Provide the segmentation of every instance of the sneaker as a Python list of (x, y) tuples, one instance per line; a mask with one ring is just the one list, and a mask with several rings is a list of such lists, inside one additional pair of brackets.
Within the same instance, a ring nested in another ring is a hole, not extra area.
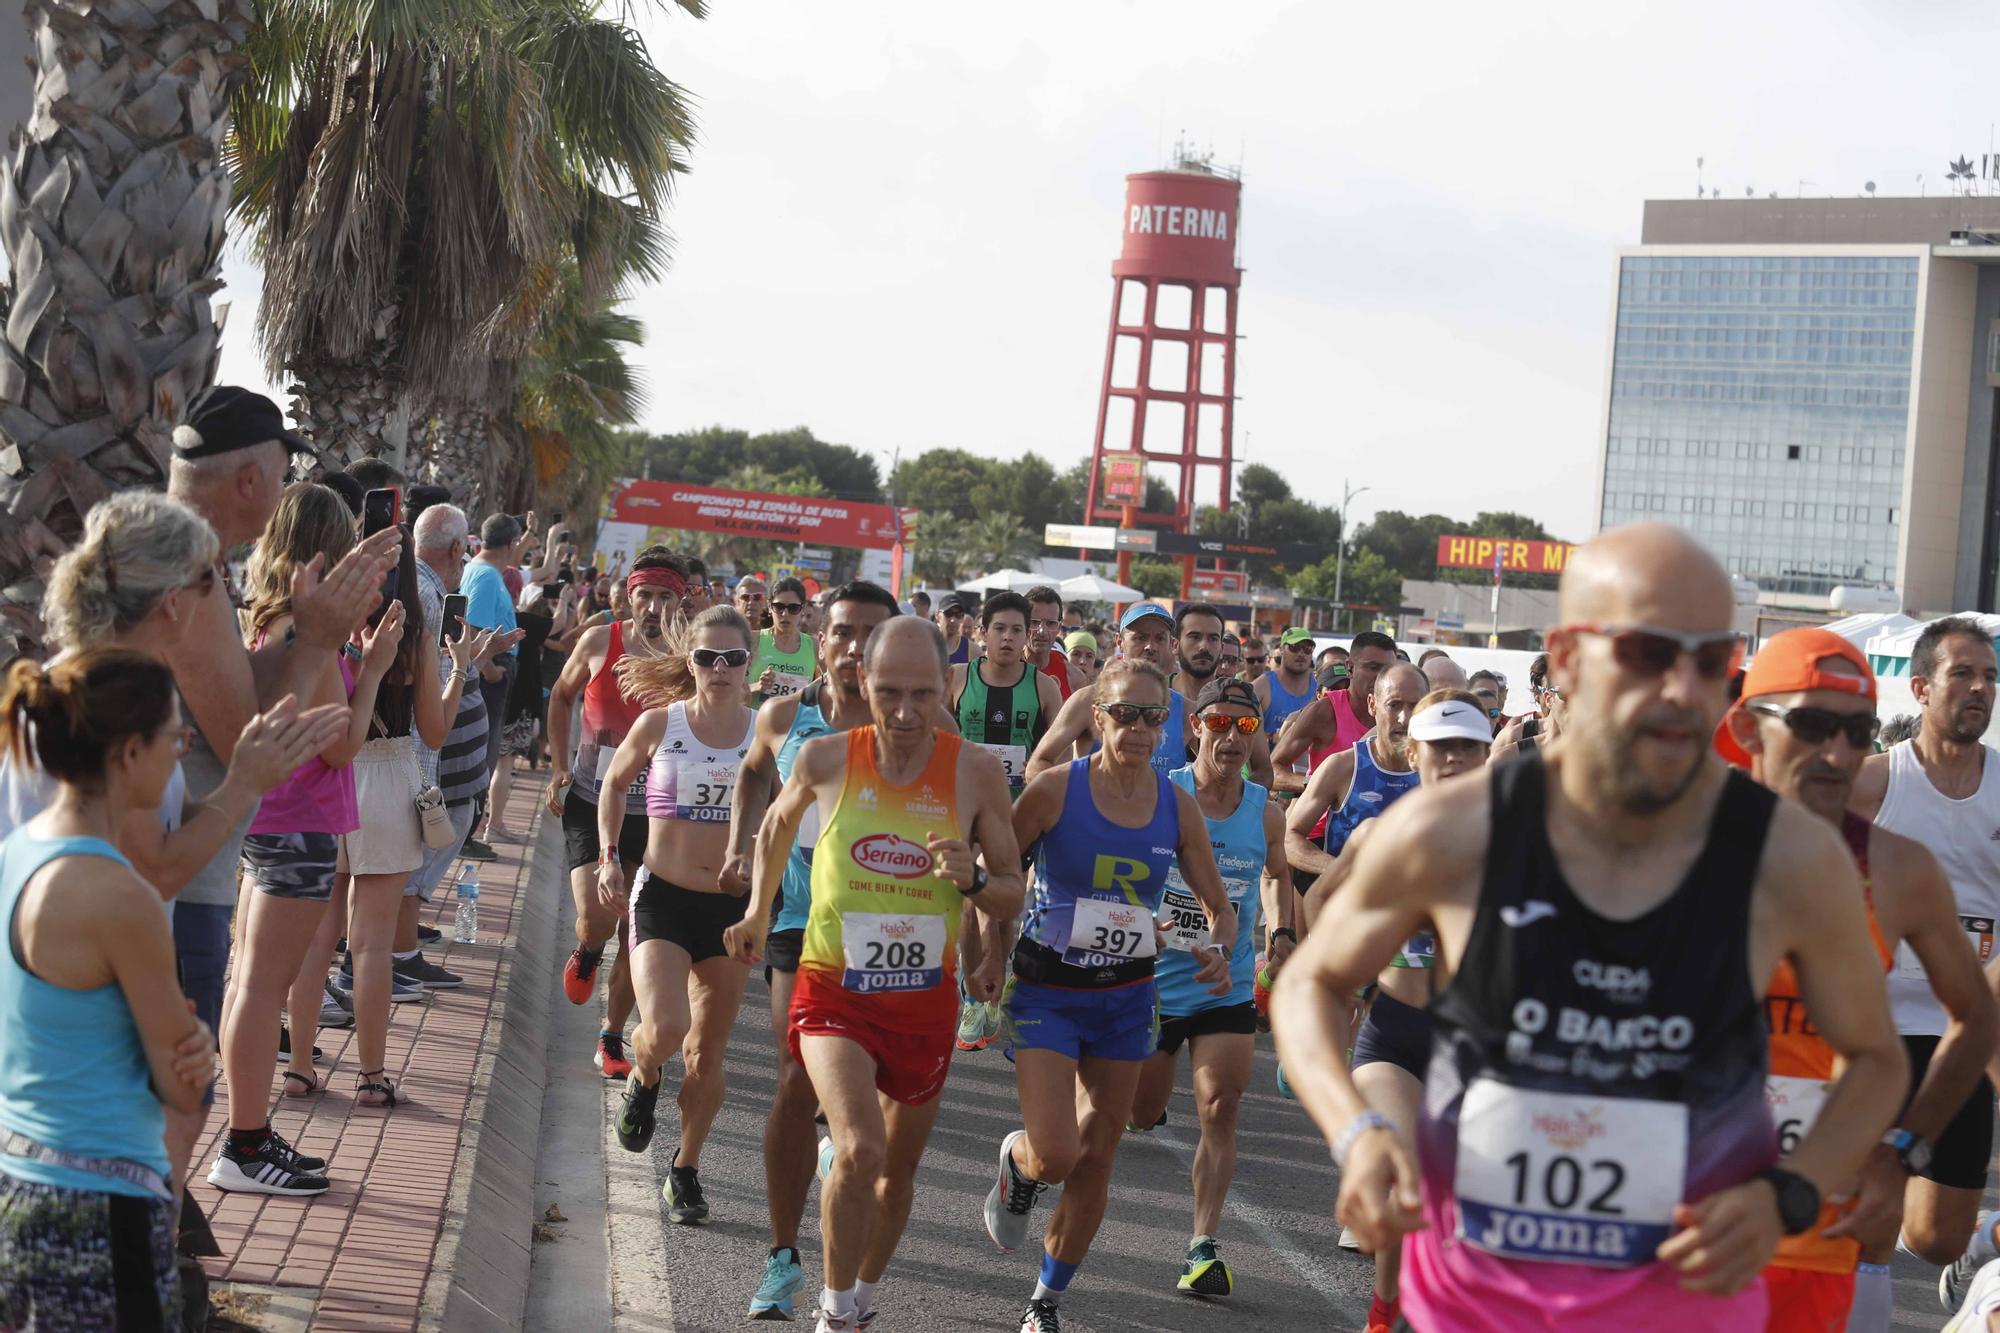
[(1343, 1226), (1337, 1242), (1338, 1248), (1350, 1251), (1359, 1252), (1361, 1248), (1359, 1241), (1349, 1227)]
[(329, 994), (323, 994), (322, 1005), (319, 1016), (318, 1025), (321, 1029), (343, 1029), (353, 1027), (354, 1018), (351, 1012), (339, 1003)]
[(822, 1183), (829, 1178), (832, 1170), (835, 1156), (835, 1145), (829, 1136), (824, 1136), (819, 1140), (816, 1175)]
[(468, 837), (463, 844), (460, 853), (462, 859), (470, 861), (486, 862), (497, 860), (497, 851), (487, 843), (477, 838)]
[(632, 1062), (626, 1054), (622, 1032), (601, 1031), (593, 1057), (593, 1062), (607, 1080), (625, 1079), (632, 1071)]
[(815, 1326), (815, 1333), (847, 1333), (855, 1327), (851, 1316), (836, 1315), (821, 1307), (817, 1311)]
[(572, 1004), (581, 1005), (589, 1002), (596, 990), (595, 976), (604, 952), (602, 947), (588, 951), (580, 946), (572, 950), (562, 969), (562, 985), (566, 997)]
[(410, 983), (424, 990), (447, 990), (459, 988), (465, 983), (461, 976), (431, 962), (419, 951), (414, 957), (394, 960), (393, 975), (396, 980)]
[(333, 980), (330, 975), (323, 991), (324, 1001), (329, 1001), (351, 1017), (352, 1013), (351, 995), (344, 992), (336, 992), (333, 985)]
[(793, 1314), (793, 1297), (803, 1280), (803, 1270), (796, 1250), (790, 1247), (779, 1247), (769, 1254), (762, 1281), (750, 1302), (748, 1316), (751, 1320), (789, 1322)]
[(699, 1183), (697, 1169), (670, 1166), (668, 1177), (662, 1188), (662, 1197), (668, 1205), (668, 1220), (679, 1225), (698, 1225), (708, 1218), (709, 1210)]
[(308, 1174), (324, 1174), (328, 1164), (326, 1159), (316, 1156), (300, 1153), (292, 1144), (273, 1129), (269, 1136), (269, 1142), (276, 1145), (276, 1149), (284, 1156), (290, 1165)]
[(330, 1183), (325, 1176), (304, 1169), (298, 1156), (274, 1134), (270, 1134), (255, 1152), (246, 1152), (234, 1146), (225, 1135), (222, 1149), (207, 1178), (211, 1185), (223, 1191), (289, 1196), (310, 1196), (326, 1192)]
[(961, 1051), (974, 1051), (986, 1048), (995, 1034), (989, 1020), (988, 1005), (975, 999), (963, 1002), (955, 1040), (956, 1048)]
[[(1952, 1320), (1945, 1327), (1942, 1333), (1982, 1333), (1988, 1325), (1988, 1316), (2000, 1308), (2000, 1261), (1992, 1261), (1980, 1267), (1965, 1286), (1963, 1299)], [(1957, 1270), (1956, 1263), (1947, 1273)]]
[[(354, 982), (351, 972), (344, 970), (328, 981), (328, 990), (342, 1006), (352, 1012)], [(413, 984), (395, 975), (392, 970), (390, 997), (391, 1003), (403, 1003), (421, 1001), (425, 993), (422, 986)]]
[(1000, 1149), (997, 1181), (985, 1200), (984, 1217), (988, 1234), (999, 1249), (1010, 1252), (1018, 1248), (1026, 1238), (1030, 1214), (1036, 1199), (1048, 1188), (1044, 1183), (1024, 1178), (1012, 1161), (1012, 1149), (1016, 1141), (1025, 1137), (1025, 1130), (1015, 1130), (1004, 1138)]
[(1401, 1321), (1399, 1300), (1386, 1303), (1371, 1294), (1364, 1333), (1392, 1333), (1400, 1327), (1407, 1328)]
[(656, 1127), (655, 1107), (661, 1086), (659, 1082), (649, 1087), (641, 1083), (635, 1071), (628, 1076), (626, 1091), (615, 1125), (616, 1134), (622, 1147), (631, 1152), (644, 1152), (648, 1146)]
[(1233, 1293), (1233, 1276), (1227, 1264), (1219, 1258), (1213, 1237), (1204, 1236), (1196, 1239), (1189, 1249), (1177, 1287), (1182, 1292), (1199, 1296), (1221, 1298)]
[(429, 925), (419, 924), (416, 928), (416, 935), (420, 944), (435, 944), (441, 942), (443, 938), (443, 933), (441, 929)]
[(1281, 1063), (1276, 1068), (1276, 1088), (1283, 1099), (1295, 1101), (1296, 1097)]
[(1060, 1333), (1061, 1327), (1058, 1308), (1055, 1304), (1040, 1300), (1031, 1300), (1024, 1311), (1018, 1333)]
[[(289, 1060), (291, 1053), (291, 1049), (288, 1026), (281, 1026), (281, 1031), (278, 1055), (279, 1060)], [(319, 1063), (325, 1062), (325, 1053), (316, 1043), (312, 1049), (312, 1057), (314, 1062)]]
[[(1948, 1313), (1958, 1312), (1973, 1278), (1985, 1265), (1972, 1253), (1970, 1241), (1967, 1251), (1940, 1273), (1937, 1290), (1942, 1308)], [(1992, 1212), (1982, 1210), (1977, 1216), (1972, 1236), (1975, 1241), (1981, 1231), (1991, 1225), (1994, 1219)], [(1898, 1232), (1898, 1249), (1908, 1253), (1902, 1243), (1902, 1235)]]

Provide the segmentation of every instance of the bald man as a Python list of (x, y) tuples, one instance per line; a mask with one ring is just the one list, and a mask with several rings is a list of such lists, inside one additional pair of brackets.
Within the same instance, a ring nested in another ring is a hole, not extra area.
[[(1380, 815), (1394, 800), (1417, 787), (1417, 777), (1408, 757), (1407, 732), (1412, 711), (1429, 689), (1424, 673), (1409, 664), (1392, 664), (1380, 672), (1365, 705), (1373, 727), (1350, 748), (1330, 756), (1313, 774), (1302, 795), (1293, 802), (1286, 818), (1286, 850), (1289, 863), (1304, 874), (1293, 877), (1299, 892), (1308, 892), (1319, 875), (1332, 866), (1349, 836), (1362, 821)], [(1313, 834), (1323, 824), (1323, 836)]]
[[(1571, 705), (1565, 743), (1403, 799), (1358, 847), (1353, 872), (1277, 981), (1272, 1026), (1297, 1096), (1327, 1135), (1340, 1166), (1339, 1216), (1368, 1250), (1402, 1242), (1408, 1322), (1431, 1333), (1486, 1329), (1762, 1331), (1769, 1311), (1758, 1275), (1783, 1237), (1814, 1225), (1822, 1196), (1847, 1189), (1902, 1102), (1906, 1064), (1881, 988), (1854, 981), (1879, 972), (1854, 861), (1833, 827), (1724, 766), (1710, 748), (1739, 656), (1730, 579), (1690, 536), (1662, 524), (1608, 531), (1578, 551), (1560, 583), (1561, 624), (1547, 635), (1552, 678)], [(1436, 932), (1440, 975), (1428, 1085), (1416, 1125), (1396, 1125), (1359, 1093), (1345, 1065), (1351, 999), (1419, 928)], [(1763, 992), (1780, 961), (1790, 961), (1819, 1032), (1844, 1063), (1812, 1127), (1782, 1156), (1766, 1102)]]
[(1431, 689), (1469, 689), (1469, 681), (1465, 669), (1447, 654), (1436, 649), (1425, 653), (1419, 665)]

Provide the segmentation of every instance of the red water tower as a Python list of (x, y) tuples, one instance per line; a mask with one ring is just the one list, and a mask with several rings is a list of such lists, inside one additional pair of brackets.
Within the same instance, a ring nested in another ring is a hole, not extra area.
[[(1217, 469), (1217, 505), (1227, 510), (1232, 488), (1234, 372), (1240, 268), (1236, 262), (1241, 180), (1182, 150), (1173, 169), (1137, 173), (1127, 177), (1121, 253), (1113, 265), (1114, 288), (1085, 522), (1113, 521), (1126, 528), (1145, 522), (1186, 532), (1192, 527), (1201, 468)], [(1174, 516), (1143, 514), (1146, 463), (1170, 463), (1176, 468), (1178, 504)], [(1182, 596), (1189, 593), (1193, 557), (1185, 557)], [(1129, 576), (1129, 551), (1120, 556), (1120, 578)]]

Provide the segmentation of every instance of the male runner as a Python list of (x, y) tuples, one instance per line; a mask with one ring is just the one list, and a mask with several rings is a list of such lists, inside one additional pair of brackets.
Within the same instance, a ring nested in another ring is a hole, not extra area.
[[(778, 1077), (762, 1143), (772, 1239), (765, 1273), (747, 1312), (753, 1320), (790, 1320), (794, 1294), (804, 1275), (795, 1245), (813, 1174), (817, 1098), (801, 1064), (792, 1056), (787, 1037), (790, 1004), (810, 903), (811, 854), (818, 837), (818, 811), (809, 811), (786, 860), (772, 926), (764, 948), (772, 1027), (777, 1042)], [(809, 739), (867, 724), (870, 715), (861, 680), (861, 662), (868, 639), (877, 627), (900, 612), (894, 596), (871, 582), (852, 582), (833, 590), (821, 651), (824, 674), (799, 694), (777, 699), (759, 711), (757, 729), (740, 769), (731, 808), (731, 850), (721, 876), (731, 892), (748, 892), (754, 842), (770, 802), (791, 775), (800, 747)]]
[(1267, 674), (1269, 655), (1266, 640), (1258, 634), (1248, 632), (1242, 636), (1241, 643), (1244, 664), (1243, 677), (1253, 683)]
[(1470, 682), (1464, 667), (1442, 651), (1433, 649), (1425, 653), (1418, 665), (1432, 690), (1445, 689), (1469, 690)]
[[(1849, 804), (1855, 813), (1927, 847), (1941, 863), (1950, 882), (1960, 924), (1983, 964), (1992, 962), (1995, 919), (2000, 913), (2000, 798), (2000, 756), (1981, 742), (1992, 717), (1997, 662), (1992, 641), (1972, 618), (1946, 618), (1927, 625), (1912, 648), (1910, 685), (1920, 711), (1917, 737), (1865, 760)], [(1981, 1079), (1935, 1140), (1931, 1162), (1908, 1183), (1900, 1237), (1907, 1248), (1928, 1262), (1949, 1265), (1939, 1290), (1947, 1309), (1955, 1308), (1964, 1284), (1978, 1267), (1996, 1257), (1991, 1221), (1977, 1215), (1993, 1150), (1994, 1094), (1991, 1082)], [(1909, 1055), (1914, 1079), (1938, 1056), (1947, 1016), (1926, 981), (1923, 962), (1900, 950), (1887, 984), (1891, 1007)]]
[[(575, 914), (576, 945), (563, 967), (563, 991), (572, 1004), (587, 1004), (595, 992), (597, 970), (607, 943), (615, 932), (620, 942), (593, 1061), (607, 1079), (624, 1079), (632, 1070), (624, 1045), (624, 1025), (634, 1006), (626, 919), (601, 905), (596, 888), (599, 855), (598, 814), (601, 780), (620, 744), (645, 707), (624, 695), (613, 668), (624, 655), (653, 656), (666, 651), (665, 628), (681, 606), (689, 581), (685, 565), (662, 545), (641, 550), (625, 580), (632, 618), (585, 630), (551, 688), (547, 711), (551, 768), (545, 795), (546, 808), (561, 819)], [(643, 774), (624, 795), (625, 813), (618, 846), (622, 862), (635, 867), (642, 864), (648, 832)], [(582, 693), (582, 732), (571, 746), (572, 705)]]
[[(1275, 746), (1286, 721), (1312, 703), (1318, 691), (1312, 672), (1314, 641), (1311, 632), (1300, 626), (1291, 626), (1280, 635), (1277, 642), (1277, 659), (1273, 669), (1258, 676), (1253, 683), (1262, 709), (1268, 743)], [(1302, 755), (1290, 762), (1289, 767), (1301, 774), (1309, 771), (1308, 759)]]
[[(1764, 1328), (1768, 1303), (1757, 1277), (1781, 1238), (1815, 1224), (1821, 1197), (1846, 1187), (1897, 1110), (1905, 1063), (1880, 992), (1854, 981), (1876, 968), (1852, 857), (1830, 827), (1721, 765), (1709, 745), (1741, 650), (1729, 577), (1689, 535), (1659, 523), (1606, 532), (1578, 551), (1561, 577), (1561, 625), (1548, 635), (1553, 676), (1571, 701), (1572, 735), (1560, 749), (1466, 776), (1399, 803), (1358, 848), (1355, 868), (1277, 984), (1273, 1028), (1301, 1100), (1330, 1139), (1341, 1170), (1339, 1215), (1366, 1248), (1403, 1243), (1403, 1295), (1412, 1325), (1431, 1333), (1478, 1329), (1743, 1333)], [(1345, 1066), (1349, 999), (1420, 928), (1435, 930), (1442, 976), (1416, 1154), (1358, 1092)], [(1768, 977), (1789, 958), (1821, 1035), (1845, 1062), (1811, 1131), (1781, 1160), (1765, 1098), (1766, 1033), (1759, 1005)]]
[[(1307, 772), (1316, 771), (1330, 756), (1348, 749), (1374, 725), (1367, 709), (1377, 675), (1398, 660), (1395, 644), (1387, 635), (1374, 631), (1364, 631), (1352, 637), (1351, 652), (1342, 660), (1348, 673), (1344, 687), (1323, 684), (1319, 696), (1293, 714), (1281, 733), (1271, 741), (1273, 763), (1287, 770), (1304, 760)], [(1311, 830), (1315, 838), (1323, 832), (1322, 826)]]
[(1074, 690), (1066, 658), (1059, 645), (1064, 632), (1062, 599), (1058, 590), (1049, 585), (1036, 585), (1025, 595), (1030, 609), (1028, 621), (1029, 636), (1026, 654), (1037, 670), (1055, 679), (1061, 699), (1067, 700)]
[[(750, 904), (724, 937), (731, 955), (753, 964), (762, 952), (784, 866), (810, 810), (823, 815), (812, 867), (812, 902), (792, 995), (788, 1041), (825, 1110), (836, 1154), (821, 1197), (825, 1274), (817, 1333), (858, 1329), (874, 1320), (876, 1291), (907, 1222), (918, 1164), (935, 1117), (951, 1054), (957, 995), (955, 936), (964, 900), (995, 920), (1010, 920), (1023, 905), (1023, 884), (1005, 776), (998, 759), (936, 726), (948, 666), (941, 636), (930, 623), (898, 616), (869, 635), (861, 673), (872, 725), (806, 742), (757, 833)], [(998, 984), (987, 977), (974, 983), (994, 999)]]
[[(1784, 1242), (1765, 1276), (1772, 1303), (1771, 1331), (1883, 1333), (1890, 1325), (1893, 1301), (1889, 1268), (1910, 1175), (1927, 1165), (1936, 1138), (1971, 1090), (2000, 1030), (2000, 1017), (1960, 922), (1947, 878), (1928, 849), (1848, 812), (1848, 799), (1878, 727), (1875, 680), (1864, 655), (1848, 641), (1821, 628), (1784, 631), (1763, 644), (1747, 674), (1741, 698), (1716, 734), (1716, 750), (1776, 793), (1797, 801), (1842, 832), (1860, 869), (1878, 955), (1885, 969), (1900, 944), (1921, 964), (1950, 1022), (1900, 1119), (1868, 1157), (1853, 1208), (1824, 1208), (1820, 1226)], [(1767, 1091), (1782, 1144), (1809, 1129), (1835, 1062), (1801, 1003), (1792, 969), (1781, 963), (1765, 1001), (1772, 1055)]]
[(1542, 652), (1532, 660), (1529, 669), (1529, 682), (1535, 708), (1509, 720), (1496, 737), (1491, 758), (1497, 760), (1515, 752), (1531, 753), (1560, 734), (1563, 723), (1563, 700), (1559, 692), (1549, 684), (1547, 654)]
[[(1230, 1296), (1234, 1274), (1218, 1255), (1215, 1240), (1235, 1163), (1238, 1108), (1252, 1073), (1256, 1025), (1253, 1001), (1262, 876), (1284, 874), (1283, 823), (1265, 789), (1242, 780), (1251, 737), (1261, 728), (1261, 706), (1246, 682), (1215, 679), (1194, 700), (1199, 750), (1193, 763), (1168, 775), (1171, 782), (1193, 795), (1205, 818), (1216, 863), (1238, 922), (1229, 964), (1230, 989), (1219, 997), (1197, 979), (1201, 964), (1195, 951), (1210, 944), (1203, 907), (1176, 868), (1169, 871), (1162, 906), (1163, 940), (1155, 974), (1159, 1009), (1157, 1052), (1146, 1060), (1135, 1096), (1131, 1128), (1151, 1128), (1164, 1116), (1173, 1087), (1178, 1051), (1188, 1046), (1200, 1133), (1193, 1164), (1193, 1233), (1177, 1289), (1202, 1296)], [(1278, 896), (1279, 919), (1271, 923), (1271, 959), (1280, 967), (1295, 943), (1295, 897)]]
[(1373, 727), (1354, 747), (1334, 754), (1314, 772), (1304, 791), (1287, 812), (1285, 842), (1289, 864), (1299, 872), (1293, 882), (1302, 893), (1311, 889), (1314, 880), (1330, 868), (1353, 830), (1363, 821), (1383, 813), (1393, 801), (1418, 786), (1407, 743), (1411, 712), (1428, 691), (1425, 675), (1413, 665), (1394, 663), (1379, 673), (1367, 705)]
[(1243, 667), (1242, 646), (1240, 638), (1233, 634), (1224, 632), (1219, 645), (1215, 673), (1216, 677), (1235, 678), (1240, 676)]
[(936, 621), (945, 638), (949, 661), (955, 665), (969, 661), (971, 647), (968, 635), (964, 631), (972, 611), (963, 595), (950, 592), (943, 597), (935, 613)]
[(1487, 712), (1496, 737), (1508, 721), (1504, 714), (1505, 690), (1504, 678), (1497, 673), (1489, 670), (1481, 670), (1471, 675), (1469, 687), (1480, 700)]

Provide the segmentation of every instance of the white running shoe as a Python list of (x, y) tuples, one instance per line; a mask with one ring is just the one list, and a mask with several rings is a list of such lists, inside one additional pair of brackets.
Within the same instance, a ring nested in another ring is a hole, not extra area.
[(2000, 1310), (2000, 1260), (1994, 1260), (1980, 1268), (1969, 1284), (1962, 1305), (1944, 1329), (1944, 1333), (1983, 1333), (1987, 1323), (1987, 1316)]
[(1016, 1141), (1025, 1137), (1025, 1130), (1015, 1130), (1004, 1138), (1000, 1148), (996, 1183), (985, 1200), (984, 1217), (987, 1232), (999, 1249), (1012, 1252), (1025, 1241), (1034, 1202), (1047, 1187), (1042, 1182), (1025, 1179), (1013, 1164), (1012, 1149)]

